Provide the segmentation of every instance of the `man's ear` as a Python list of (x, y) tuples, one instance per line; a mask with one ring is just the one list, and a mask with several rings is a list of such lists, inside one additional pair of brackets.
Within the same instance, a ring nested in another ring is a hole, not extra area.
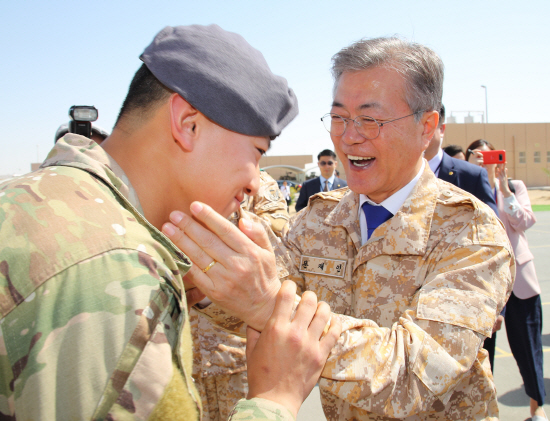
[(169, 102), (171, 130), (174, 141), (185, 151), (192, 151), (194, 147), (195, 141), (198, 135), (197, 120), (198, 120), (199, 112), (182, 97), (179, 94), (175, 93), (171, 95)]
[(431, 111), (429, 112), (425, 112), (422, 117), (421, 122), (423, 126), (422, 138), (426, 145), (427, 146), (434, 135), (436, 128), (437, 130), (439, 119), (439, 113), (436, 111)]

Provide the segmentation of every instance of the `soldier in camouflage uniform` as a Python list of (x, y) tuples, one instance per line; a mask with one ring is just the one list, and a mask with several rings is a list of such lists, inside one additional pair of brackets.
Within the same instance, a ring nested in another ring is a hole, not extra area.
[[(343, 331), (323, 370), (320, 386), (324, 410), (328, 420), (498, 420), (497, 395), (486, 352), (481, 346), (488, 336), (512, 289), (515, 267), (512, 251), (502, 225), (490, 208), (471, 195), (435, 177), (422, 156), (437, 126), (443, 86), (443, 64), (434, 51), (393, 37), (359, 41), (332, 57), (335, 86), (331, 113), (323, 118), (346, 173), (349, 190), (322, 192), (310, 199), (309, 206), (293, 219), (283, 242), (288, 250), (289, 279), (295, 281), (300, 291), (313, 291), (328, 303), (342, 321)], [(215, 224), (208, 224), (211, 230), (217, 231)]]
[(260, 187), (258, 193), (251, 197), (246, 195), (242, 208), (257, 215), (266, 221), (272, 230), (277, 236), (281, 237), (286, 230), (289, 219), (286, 202), (280, 191), (277, 183), (266, 171), (260, 171)]
[[(272, 75), (261, 55), (240, 37), (215, 26), (165, 27), (141, 57), (145, 64), (137, 71), (112, 134), (101, 146), (83, 136), (68, 134), (58, 142), (38, 171), (8, 181), (0, 186), (0, 418), (13, 420), (70, 419), (200, 420), (202, 409), (192, 378), (192, 347), (183, 276), (198, 271), (207, 278), (212, 264), (198, 268), (159, 230), (174, 205), (188, 207), (205, 189), (197, 179), (208, 180), (219, 194), (210, 201), (216, 210), (227, 216), (238, 209), (244, 193), (254, 194), (258, 187), (258, 162), (270, 141), (297, 113), (295, 98), (283, 79)], [(213, 301), (224, 305), (263, 334), (249, 330), (248, 362), (263, 376), (250, 384), (254, 391), (234, 408), (229, 419), (292, 420), (305, 396), (301, 391), (310, 391), (336, 338), (332, 333), (319, 340), (329, 316), (328, 307), (310, 295), (291, 320), (294, 292), (291, 281), (283, 285), (270, 273), (264, 276), (239, 277), (239, 284), (267, 298), (253, 302), (234, 285), (223, 294), (210, 294)], [(244, 98), (224, 97), (226, 87), (238, 88), (241, 82), (250, 88), (250, 76), (239, 82), (238, 75), (254, 70), (257, 84)], [(274, 111), (236, 117), (227, 111), (252, 105), (256, 101), (269, 104)], [(313, 351), (316, 361), (294, 376), (290, 364), (296, 355), (309, 358)], [(265, 236), (247, 249), (273, 257)], [(186, 92), (197, 109), (178, 92), (190, 86), (203, 88), (206, 99), (197, 91)], [(277, 367), (283, 382), (265, 371), (267, 357)], [(217, 62), (228, 74), (217, 74), (204, 70)], [(305, 335), (298, 344), (288, 333), (297, 329)], [(229, 157), (231, 162), (224, 166), (222, 175), (211, 170)], [(219, 103), (213, 105), (212, 88), (218, 93)], [(205, 63), (195, 59), (198, 48)], [(214, 273), (221, 271), (221, 263), (210, 270)], [(230, 156), (229, 150), (238, 150), (238, 156)], [(288, 393), (301, 395), (295, 399)]]

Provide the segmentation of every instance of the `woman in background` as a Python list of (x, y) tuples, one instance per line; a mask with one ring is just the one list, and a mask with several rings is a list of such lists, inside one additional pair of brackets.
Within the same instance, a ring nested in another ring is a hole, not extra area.
[(543, 408), (545, 393), (543, 371), (542, 334), (542, 312), (540, 290), (532, 255), (524, 232), (536, 222), (525, 184), (519, 180), (508, 180), (506, 164), (483, 164), (483, 156), (480, 151), (495, 150), (487, 140), (479, 139), (469, 146), (466, 155), (466, 160), (486, 168), (491, 186), (494, 191), (500, 218), (504, 225), (514, 251), (516, 262), (516, 275), (513, 291), (506, 306), (505, 321), (509, 345), (517, 363), (524, 382), (526, 394), (530, 397), (530, 405), (532, 421), (548, 420)]

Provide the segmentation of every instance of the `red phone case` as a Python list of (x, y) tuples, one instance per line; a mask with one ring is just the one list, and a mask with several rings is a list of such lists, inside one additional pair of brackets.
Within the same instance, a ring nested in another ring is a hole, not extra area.
[(505, 163), (506, 161), (506, 155), (505, 150), (494, 150), (492, 151), (480, 151), (483, 155), (483, 164), (498, 164)]

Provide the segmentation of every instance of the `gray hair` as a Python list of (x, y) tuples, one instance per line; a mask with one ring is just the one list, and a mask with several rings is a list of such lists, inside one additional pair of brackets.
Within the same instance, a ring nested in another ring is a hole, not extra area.
[[(412, 112), (431, 111), (439, 111), (441, 107), (443, 87), (444, 68), (442, 60), (433, 50), (420, 44), (406, 41), (397, 37), (381, 37), (383, 38), (362, 39), (343, 49), (332, 57), (332, 73), (335, 80), (334, 87), (335, 92), (340, 78), (343, 73), (365, 70), (375, 67), (385, 67), (395, 70), (404, 77), (406, 84), (405, 100), (409, 106)], [(421, 118), (421, 114), (415, 114), (417, 121)]]

